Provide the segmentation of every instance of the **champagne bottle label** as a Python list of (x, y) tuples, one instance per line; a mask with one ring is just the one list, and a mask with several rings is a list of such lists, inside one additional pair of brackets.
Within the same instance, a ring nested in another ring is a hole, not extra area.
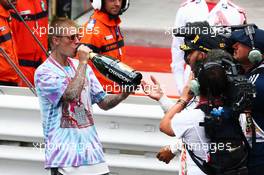
[[(122, 80), (124, 83), (125, 81), (125, 84), (129, 83), (131, 80), (124, 76), (125, 75), (119, 74), (121, 73), (114, 70), (111, 68), (109, 68), (109, 73), (110, 73), (115, 76)], [(109, 79), (111, 79), (111, 76), (108, 76)], [(121, 84), (123, 83), (120, 83), (118, 80), (117, 83)]]
[(124, 70), (131, 72), (135, 71), (129, 66), (121, 62), (119, 62), (119, 67)]

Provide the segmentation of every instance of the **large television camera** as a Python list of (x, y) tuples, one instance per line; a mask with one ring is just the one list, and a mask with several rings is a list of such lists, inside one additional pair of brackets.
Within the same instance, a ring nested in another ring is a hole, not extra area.
[[(184, 37), (185, 44), (181, 45), (181, 50), (185, 51), (185, 61), (189, 53), (194, 50), (198, 50), (206, 53), (211, 51), (213, 49), (221, 49), (226, 51), (231, 54), (233, 54), (233, 48), (232, 50), (233, 41), (228, 38), (231, 36), (232, 31), (243, 29), (248, 26), (252, 26), (256, 29), (256, 25), (252, 24), (241, 25), (231, 26), (211, 26), (206, 22), (196, 22), (192, 23), (188, 23), (185, 27), (178, 28), (173, 30), (174, 36), (179, 37)], [(256, 90), (254, 85), (247, 79), (242, 68), (242, 66), (233, 59), (226, 58), (222, 58), (215, 61), (219, 63), (225, 68), (229, 83), (228, 92), (226, 98), (227, 105), (231, 107), (233, 111), (242, 112), (247, 109), (250, 109), (253, 98), (255, 98), (256, 94)]]
[(238, 64), (233, 62), (233, 61), (223, 58), (224, 59), (220, 60), (221, 64), (225, 69), (227, 76), (229, 84), (228, 90), (226, 98), (226, 103), (227, 101), (228, 106), (230, 106), (233, 111), (238, 112), (242, 112), (251, 108), (252, 102), (252, 101), (256, 96), (256, 90), (255, 85), (250, 82), (246, 77), (245, 75), (241, 74), (241, 66)]

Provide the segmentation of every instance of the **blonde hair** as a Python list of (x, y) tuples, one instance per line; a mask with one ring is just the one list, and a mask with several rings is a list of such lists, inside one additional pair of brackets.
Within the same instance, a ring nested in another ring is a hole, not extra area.
[(52, 48), (53, 43), (52, 42), (52, 37), (55, 36), (63, 36), (72, 32), (73, 31), (78, 32), (78, 25), (72, 20), (65, 17), (55, 17), (51, 22), (49, 26), (48, 39), (50, 45)]

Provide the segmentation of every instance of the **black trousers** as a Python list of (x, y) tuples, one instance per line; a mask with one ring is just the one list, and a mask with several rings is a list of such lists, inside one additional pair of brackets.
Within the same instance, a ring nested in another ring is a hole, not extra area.
[[(58, 168), (51, 168), (51, 175), (62, 175), (58, 170)], [(104, 175), (109, 175), (109, 173), (105, 173), (107, 174), (101, 174)]]
[(52, 168), (50, 169), (51, 175), (62, 175), (58, 170), (58, 168)]

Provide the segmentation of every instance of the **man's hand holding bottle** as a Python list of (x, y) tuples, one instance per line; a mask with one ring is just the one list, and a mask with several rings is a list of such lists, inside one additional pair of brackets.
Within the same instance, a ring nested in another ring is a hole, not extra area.
[(138, 84), (140, 84), (140, 81), (142, 77), (142, 75), (123, 63), (122, 63), (118, 60), (116, 60), (113, 58), (95, 53), (93, 53), (91, 49), (88, 47), (84, 45), (80, 45), (77, 50), (77, 55), (81, 64), (87, 64), (90, 58), (92, 62), (97, 69), (105, 76), (111, 80), (117, 83), (121, 86), (122, 90), (122, 97), (125, 98), (132, 93), (138, 88)]
[(90, 54), (92, 51), (90, 48), (84, 45), (80, 45), (77, 50), (77, 55), (79, 59), (79, 62), (83, 64), (87, 64), (89, 59), (90, 59)]

